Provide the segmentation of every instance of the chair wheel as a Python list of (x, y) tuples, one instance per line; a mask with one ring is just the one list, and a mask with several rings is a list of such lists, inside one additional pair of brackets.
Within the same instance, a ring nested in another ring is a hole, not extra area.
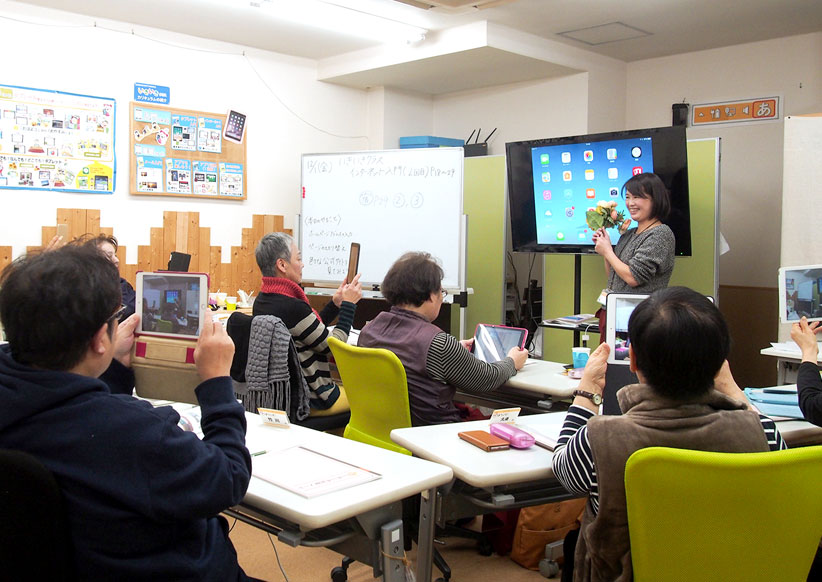
[(559, 566), (555, 561), (544, 558), (539, 562), (539, 570), (541, 574), (546, 578), (552, 578), (556, 576), (559, 572)]
[(348, 580), (347, 573), (344, 568), (338, 566), (332, 569), (330, 574), (331, 578), (331, 582), (345, 582)]
[(477, 550), (480, 555), (485, 556), (490, 556), (494, 553), (493, 543), (485, 537), (483, 537), (478, 540), (477, 545)]

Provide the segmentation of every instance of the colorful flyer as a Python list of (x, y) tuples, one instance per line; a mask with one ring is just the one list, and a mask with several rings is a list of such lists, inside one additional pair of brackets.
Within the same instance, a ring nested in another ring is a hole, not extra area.
[(172, 149), (186, 151), (197, 151), (197, 118), (194, 116), (178, 115), (171, 115), (171, 127)]
[(193, 161), (193, 193), (199, 195), (209, 195), (218, 196), (218, 163), (205, 161)]
[(243, 197), (243, 168), (242, 164), (230, 163), (219, 163), (219, 178), (220, 182), (219, 193), (220, 196), (235, 197)]
[(200, 151), (215, 153), (221, 153), (222, 127), (223, 123), (222, 119), (206, 117), (198, 117), (197, 149)]
[(191, 160), (168, 158), (166, 161), (166, 192), (180, 194), (191, 194)]
[(138, 107), (134, 107), (134, 120), (151, 124), (154, 123), (161, 125), (171, 125), (171, 114), (167, 111)]
[(114, 149), (115, 100), (84, 95), (6, 85), (0, 85), (0, 188), (39, 189), (108, 193), (113, 193), (116, 168)]
[(163, 158), (159, 158), (146, 156), (137, 156), (136, 178), (137, 190), (140, 192), (158, 192), (162, 191), (163, 181)]

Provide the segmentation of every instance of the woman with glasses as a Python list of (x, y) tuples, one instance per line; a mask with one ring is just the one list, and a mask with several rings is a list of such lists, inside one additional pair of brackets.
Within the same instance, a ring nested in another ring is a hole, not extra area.
[(457, 389), (469, 392), (489, 392), (499, 387), (524, 366), (529, 352), (518, 347), (512, 348), (503, 360), (490, 364), (477, 359), (469, 352), (473, 339), (461, 342), (432, 323), (437, 318), (446, 293), (442, 288), (443, 270), (428, 253), (412, 252), (403, 255), (391, 266), (382, 283), (381, 291), (391, 307), (389, 311), (381, 313), (363, 328), (359, 337), (358, 346), (388, 349), (397, 355), (406, 370), (412, 425), (417, 426), (461, 421), (460, 414), (453, 401)]

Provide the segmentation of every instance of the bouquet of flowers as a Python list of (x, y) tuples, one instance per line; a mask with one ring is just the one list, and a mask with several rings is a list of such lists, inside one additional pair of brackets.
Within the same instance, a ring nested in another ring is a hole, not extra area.
[(626, 219), (625, 212), (616, 210), (617, 202), (600, 200), (595, 208), (588, 209), (586, 213), (586, 221), (589, 227), (593, 230), (597, 230), (600, 228), (608, 228), (617, 227), (621, 234), (625, 232), (630, 224), (630, 219)]

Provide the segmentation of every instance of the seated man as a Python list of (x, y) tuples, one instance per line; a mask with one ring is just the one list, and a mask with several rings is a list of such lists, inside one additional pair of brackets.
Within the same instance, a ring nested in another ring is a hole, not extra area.
[(628, 328), (631, 341), (629, 352), (631, 370), (636, 373), (641, 383), (624, 387), (616, 393), (623, 416), (598, 416), (599, 406), (592, 401), (599, 401), (604, 388), (609, 346), (603, 343), (591, 355), (562, 428), (553, 459), (553, 471), (559, 481), (571, 492), (589, 496), (574, 557), (574, 580), (630, 581), (632, 577), (624, 481), (625, 463), (632, 453), (644, 447), (659, 446), (721, 452), (753, 452), (784, 449), (785, 445), (772, 420), (750, 407), (743, 393), (734, 382), (726, 361), (730, 345), (728, 328), (718, 308), (701, 294), (681, 286), (657, 291), (636, 307), (629, 320)]
[(503, 360), (489, 364), (474, 357), (469, 351), (472, 340), (461, 342), (431, 323), (437, 318), (444, 296), (441, 285), (443, 270), (428, 253), (411, 252), (400, 257), (389, 270), (381, 286), (381, 291), (391, 307), (390, 311), (381, 313), (364, 327), (360, 334), (358, 344), (364, 347), (385, 348), (397, 354), (406, 371), (412, 424), (416, 426), (447, 423), (462, 420), (453, 400), (457, 388), (471, 392), (489, 392), (499, 387), (524, 366), (528, 355), (526, 350), (516, 347), (512, 348)]
[[(31, 453), (53, 473), (65, 498), (77, 577), (81, 580), (149, 581), (247, 580), (228, 535), (227, 522), (217, 513), (242, 501), (250, 479), (251, 460), (244, 443), (246, 427), (243, 408), (236, 402), (228, 375), (234, 347), (220, 324), (206, 320), (194, 354), (201, 382), (196, 391), (202, 412), (203, 439), (178, 427), (179, 414), (170, 407), (157, 408), (130, 395), (135, 379), (128, 366), (137, 314), (120, 325), (121, 291), (117, 268), (98, 248), (69, 245), (54, 251), (18, 258), (0, 275), (0, 315), (9, 343), (0, 347), (0, 447)], [(115, 390), (129, 394), (113, 394), (108, 384), (98, 378), (104, 373)]]
[[(253, 305), (253, 315), (272, 315), (280, 318), (289, 330), (296, 346), (303, 374), (309, 387), (311, 410), (327, 410), (326, 414), (348, 409), (347, 401), (341, 398), (340, 388), (332, 381), (328, 359), (330, 352), (326, 339), (329, 333), (326, 326), (338, 317), (337, 324), (332, 332), (333, 336), (345, 342), (353, 324), (356, 304), (362, 296), (358, 274), (352, 282), (344, 281), (335, 292), (330, 302), (318, 313), (309, 305), (307, 297), (301, 286), (303, 265), (300, 251), (290, 235), (283, 233), (269, 233), (262, 238), (255, 251), (256, 260), (262, 274), (262, 289)], [(332, 409), (339, 399), (339, 405)]]

